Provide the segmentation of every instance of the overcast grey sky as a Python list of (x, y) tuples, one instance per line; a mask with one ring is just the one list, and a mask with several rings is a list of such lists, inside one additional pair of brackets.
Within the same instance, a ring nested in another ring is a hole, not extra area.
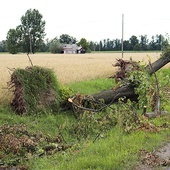
[(62, 34), (68, 34), (74, 37), (78, 40), (84, 37), (89, 41), (97, 41), (108, 38), (113, 39), (117, 38), (121, 39), (122, 31), (122, 14), (124, 14), (124, 39), (129, 39), (133, 35), (139, 36), (142, 35), (148, 35), (149, 39), (152, 35), (161, 34), (166, 35), (166, 33), (170, 34), (170, 0), (5, 0), (1, 1), (0, 12), (0, 41), (6, 39), (6, 36), (9, 29), (14, 28), (20, 24), (21, 24), (20, 20), (21, 16), (25, 14), (28, 9), (38, 9), (43, 16), (43, 18), (46, 22), (45, 30), (46, 34), (46, 38), (52, 39), (57, 36), (58, 37)]

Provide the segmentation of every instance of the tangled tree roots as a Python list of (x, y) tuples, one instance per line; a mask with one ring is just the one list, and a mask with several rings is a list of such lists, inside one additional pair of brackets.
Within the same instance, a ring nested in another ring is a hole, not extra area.
[(24, 94), (23, 90), (22, 85), (19, 81), (16, 75), (14, 74), (12, 74), (11, 78), (11, 82), (14, 86), (14, 91), (13, 89), (14, 96), (13, 101), (12, 99), (11, 105), (15, 110), (18, 113), (22, 114), (26, 112), (26, 103), (24, 99)]
[(36, 111), (41, 111), (47, 109), (49, 109), (53, 111), (57, 111), (59, 108), (60, 103), (60, 99), (58, 83), (54, 74), (52, 70), (35, 66), (33, 67), (28, 67), (25, 69), (16, 69), (11, 76), (10, 87), (10, 89), (12, 89), (14, 95), (13, 99), (11, 103), (12, 108), (19, 114), (23, 115), (24, 114), (30, 114), (38, 112)]
[(114, 67), (118, 67), (118, 71), (112, 76), (109, 78), (114, 78), (116, 83), (118, 83), (119, 80), (123, 80), (130, 75), (127, 75), (131, 72), (138, 70), (140, 70), (140, 68), (139, 63), (134, 61), (130, 60), (117, 59), (117, 61), (115, 65), (112, 66)]

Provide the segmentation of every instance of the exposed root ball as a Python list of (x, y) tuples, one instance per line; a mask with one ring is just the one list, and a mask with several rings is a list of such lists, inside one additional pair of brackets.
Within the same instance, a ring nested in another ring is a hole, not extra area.
[(16, 69), (11, 76), (10, 87), (12, 90), (14, 95), (13, 99), (11, 103), (12, 108), (19, 114), (23, 115), (24, 114), (30, 114), (35, 113), (49, 109), (53, 111), (57, 111), (59, 108), (60, 103), (60, 99), (58, 83), (54, 74), (52, 70), (35, 66), (33, 67), (28, 67), (25, 69)]
[(117, 67), (119, 68), (117, 72), (116, 71), (115, 75), (114, 75), (109, 78), (114, 78), (116, 83), (121, 80), (123, 80), (130, 75), (129, 74), (129, 73), (137, 70), (141, 70), (140, 69), (139, 63), (135, 62), (136, 61), (128, 60), (129, 61), (121, 59), (117, 59), (117, 61), (115, 65), (112, 66)]

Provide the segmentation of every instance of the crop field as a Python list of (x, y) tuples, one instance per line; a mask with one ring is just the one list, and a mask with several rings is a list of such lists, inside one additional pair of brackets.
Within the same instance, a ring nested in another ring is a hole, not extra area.
[[(58, 79), (60, 83), (65, 84), (78, 81), (87, 80), (98, 78), (107, 77), (113, 75), (116, 68), (112, 66), (118, 58), (122, 57), (122, 53), (100, 53), (78, 54), (46, 54), (40, 53), (38, 54), (30, 55), (31, 60), (34, 65), (50, 68), (54, 70)], [(18, 68), (25, 68), (28, 66), (32, 66), (26, 54), (21, 54), (13, 55), (0, 53), (0, 73), (1, 77), (0, 86), (0, 97), (4, 96), (8, 96), (6, 86), (7, 88), (7, 83), (10, 79), (10, 74), (12, 73), (11, 69)], [(124, 60), (128, 60), (131, 58), (136, 61), (140, 61), (147, 64), (149, 59), (152, 63), (161, 56), (159, 52), (148, 52), (146, 53), (124, 53)], [(168, 67), (169, 65), (165, 66)]]

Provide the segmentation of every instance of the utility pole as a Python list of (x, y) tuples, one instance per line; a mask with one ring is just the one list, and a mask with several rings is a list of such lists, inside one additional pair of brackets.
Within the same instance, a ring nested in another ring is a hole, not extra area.
[(123, 47), (124, 35), (124, 14), (122, 14), (122, 59), (123, 57)]

